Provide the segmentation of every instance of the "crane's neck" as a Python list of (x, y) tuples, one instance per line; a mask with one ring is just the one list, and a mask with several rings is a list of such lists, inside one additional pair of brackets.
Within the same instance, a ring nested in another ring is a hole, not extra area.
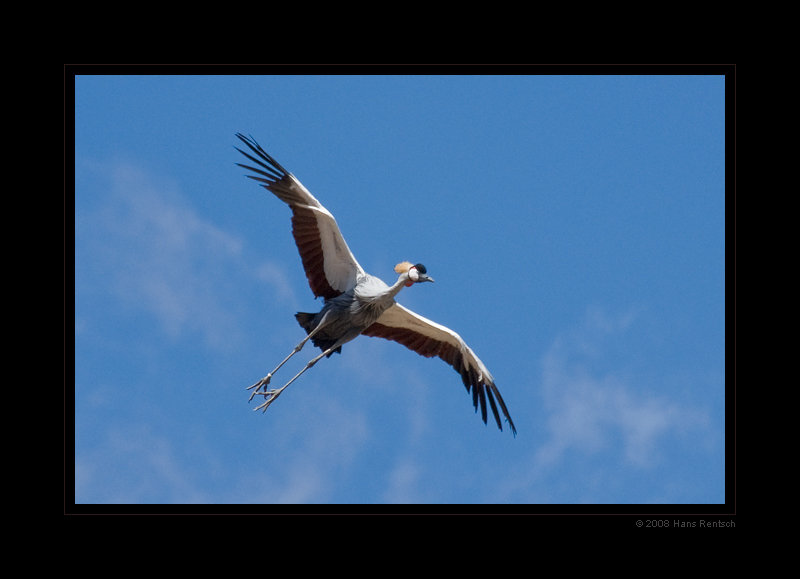
[(409, 287), (414, 284), (410, 280), (408, 272), (404, 272), (399, 275), (398, 281), (394, 285), (390, 287), (386, 295), (386, 299), (392, 299), (405, 287)]
[(355, 292), (355, 296), (360, 302), (374, 305), (383, 304), (387, 307), (391, 306), (394, 302), (394, 298), (400, 291), (404, 287), (412, 283), (407, 272), (401, 273), (395, 284), (389, 287), (383, 282), (377, 278), (371, 276), (367, 276), (356, 285)]

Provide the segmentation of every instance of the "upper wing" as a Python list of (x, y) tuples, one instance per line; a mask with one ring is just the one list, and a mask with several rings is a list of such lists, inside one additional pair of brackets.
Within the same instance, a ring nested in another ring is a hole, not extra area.
[(337, 296), (355, 287), (359, 276), (364, 275), (363, 270), (349, 249), (332, 214), (322, 206), (300, 182), (262, 149), (254, 139), (237, 134), (238, 138), (247, 145), (257, 158), (235, 147), (246, 157), (264, 169), (261, 169), (237, 163), (237, 165), (263, 176), (246, 175), (262, 183), (264, 187), (290, 206), (293, 212), (292, 223), (294, 236), (311, 289), (315, 296), (327, 299)]
[(447, 328), (418, 315), (398, 304), (394, 304), (374, 323), (362, 332), (369, 337), (380, 337), (395, 341), (426, 357), (437, 356), (452, 366), (459, 373), (468, 392), (472, 389), (473, 401), (476, 412), (480, 403), (483, 422), (487, 423), (487, 412), (486, 399), (487, 397), (498, 426), (502, 432), (502, 425), (495, 400), (496, 399), (515, 436), (516, 429), (491, 375), (481, 361), (461, 338), (458, 334)]

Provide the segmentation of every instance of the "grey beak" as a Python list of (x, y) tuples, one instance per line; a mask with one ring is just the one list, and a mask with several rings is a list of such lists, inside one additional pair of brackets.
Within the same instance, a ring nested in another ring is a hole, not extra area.
[(419, 277), (418, 282), (434, 282), (434, 279), (430, 277), (425, 274), (420, 274), (422, 273), (418, 274)]

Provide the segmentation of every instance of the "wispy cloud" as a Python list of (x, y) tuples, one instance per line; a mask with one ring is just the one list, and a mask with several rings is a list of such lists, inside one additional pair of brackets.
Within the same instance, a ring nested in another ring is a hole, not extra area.
[(299, 302), (296, 291), (292, 286), (286, 271), (281, 265), (273, 262), (265, 262), (256, 268), (256, 276), (264, 282), (272, 286), (277, 298), (282, 302), (286, 304), (289, 310), (297, 310)]
[(421, 484), (421, 470), (418, 462), (408, 457), (399, 460), (389, 475), (389, 487), (385, 494), (385, 502), (393, 504), (410, 504), (422, 502), (422, 499), (419, 493), (419, 488)]
[[(240, 285), (257, 282), (270, 284), (280, 299), (292, 302), (295, 298), (283, 272), (276, 265), (265, 263), (256, 268), (247, 263), (243, 256), (243, 241), (203, 218), (180, 191), (177, 184), (150, 174), (129, 164), (117, 164), (93, 168), (108, 184), (101, 202), (90, 209), (76, 212), (76, 266), (83, 275), (78, 283), (107, 285), (90, 291), (112, 293), (127, 306), (144, 310), (156, 318), (164, 334), (173, 340), (191, 333), (200, 333), (208, 347), (225, 349), (242, 338), (242, 330), (237, 320), (237, 296), (241, 293)], [(82, 328), (86, 323), (79, 320), (75, 323)]]
[(144, 426), (113, 428), (106, 433), (106, 437), (93, 448), (77, 455), (75, 465), (75, 501), (80, 503), (207, 503), (208, 499), (196, 486), (191, 471), (183, 464), (184, 460), (176, 450), (168, 437), (154, 433), (151, 428)]
[(626, 359), (614, 357), (610, 344), (623, 340), (628, 329), (635, 322), (637, 314), (633, 311), (613, 316), (596, 309), (589, 311), (582, 328), (557, 338), (543, 359), (543, 396), (552, 416), (548, 419), (551, 441), (540, 450), (540, 458), (546, 462), (554, 460), (569, 448), (591, 453), (606, 448), (613, 439), (622, 441), (625, 462), (638, 467), (651, 466), (657, 462), (659, 440), (669, 433), (697, 426), (708, 426), (706, 414), (682, 406), (668, 397), (667, 393), (654, 394), (657, 385), (636, 383), (647, 379), (632, 372)]
[[(649, 472), (669, 462), (676, 466), (675, 445), (690, 454), (689, 441), (710, 437), (711, 421), (708, 413), (676, 399), (675, 392), (666, 387), (669, 376), (654, 384), (652, 376), (635, 369), (642, 361), (632, 364), (624, 356), (624, 350), (635, 351), (636, 332), (631, 331), (639, 320), (636, 310), (614, 315), (595, 309), (589, 311), (581, 326), (557, 337), (542, 359), (542, 398), (548, 418), (546, 424), (547, 437), (531, 457), (519, 482), (519, 487), (536, 488), (553, 473), (577, 468), (583, 475), (575, 479), (575, 486), (596, 484), (587, 481), (593, 477), (613, 479), (625, 478), (633, 472)], [(538, 498), (547, 502), (557, 500), (552, 496)], [(595, 496), (587, 490), (587, 496)]]
[[(346, 409), (328, 394), (315, 397), (306, 397), (300, 405), (297, 415), (287, 413), (264, 416), (263, 420), (270, 430), (275, 433), (274, 445), (254, 445), (253, 459), (262, 465), (270, 465), (268, 469), (259, 470), (256, 475), (245, 477), (246, 484), (238, 489), (231, 498), (231, 502), (273, 503), (286, 504), (322, 503), (331, 501), (347, 480), (354, 461), (363, 460), (363, 452), (369, 440), (369, 430), (366, 418), (362, 413)], [(309, 423), (303, 417), (314, 416), (313, 423)]]

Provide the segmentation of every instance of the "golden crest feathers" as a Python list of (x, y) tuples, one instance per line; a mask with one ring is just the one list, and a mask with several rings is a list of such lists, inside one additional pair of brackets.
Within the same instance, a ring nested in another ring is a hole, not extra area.
[(408, 272), (408, 270), (414, 265), (409, 262), (405, 261), (400, 263), (396, 265), (394, 269), (397, 274)]

